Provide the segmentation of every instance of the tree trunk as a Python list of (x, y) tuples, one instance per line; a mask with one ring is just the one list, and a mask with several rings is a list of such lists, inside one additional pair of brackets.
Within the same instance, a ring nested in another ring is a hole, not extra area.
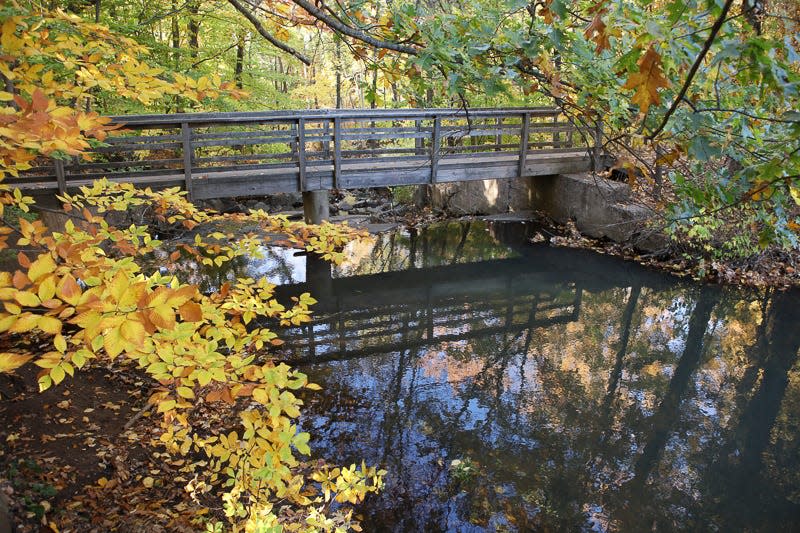
[(180, 62), (180, 32), (177, 13), (178, 6), (177, 5), (177, 0), (172, 0), (171, 6), (173, 13), (171, 17), (171, 30), (173, 54), (174, 69), (179, 70)]
[(335, 56), (336, 96), (335, 107), (339, 110), (342, 106), (342, 97), (341, 93), (342, 89), (342, 80), (341, 49), (341, 41), (337, 37), (335, 45)]
[(196, 0), (188, 4), (188, 9), (190, 16), (187, 29), (188, 29), (190, 54), (193, 61), (198, 58), (199, 48), (199, 39), (200, 21), (199, 17), (200, 1)]

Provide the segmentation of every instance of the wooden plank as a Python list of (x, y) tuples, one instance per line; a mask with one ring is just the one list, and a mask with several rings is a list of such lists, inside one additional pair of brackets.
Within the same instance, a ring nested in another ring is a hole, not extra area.
[[(464, 118), (466, 114), (463, 109), (443, 108), (429, 109), (324, 110), (203, 113), (160, 115), (141, 115), (111, 116), (113, 123), (122, 125), (129, 129), (180, 127), (181, 122), (186, 122), (195, 127), (252, 124), (292, 124), (302, 115), (307, 121), (320, 121), (338, 116), (349, 121), (368, 122), (382, 120), (390, 121), (424, 119), (429, 120), (437, 116), (459, 118)], [(533, 116), (544, 118), (560, 114), (560, 110), (552, 108), (531, 108), (515, 107), (497, 109), (475, 108), (469, 110), (469, 116), (474, 119), (502, 116), (513, 116), (522, 111), (530, 111)]]
[(267, 194), (296, 191), (297, 178), (294, 172), (280, 178), (267, 180), (258, 176), (241, 179), (214, 180), (210, 179), (198, 179), (195, 184), (195, 199), (202, 199), (223, 198), (241, 196), (259, 196)]
[(113, 145), (122, 144), (132, 144), (137, 142), (146, 143), (150, 143), (168, 141), (175, 141), (180, 142), (182, 137), (178, 134), (170, 134), (166, 135), (153, 135), (145, 136), (141, 135), (121, 136), (108, 136), (103, 142)]
[(333, 188), (338, 189), (341, 175), (341, 162), (342, 158), (341, 139), (341, 119), (337, 116), (334, 120), (334, 143), (333, 166)]
[[(388, 129), (383, 132), (370, 134), (346, 133), (342, 136), (343, 140), (382, 140), (413, 139), (429, 137), (429, 134), (424, 132), (420, 133), (415, 132), (407, 133), (397, 132), (397, 133)], [(347, 132), (352, 131), (348, 129)]]
[(195, 164), (198, 165), (206, 163), (220, 163), (228, 161), (237, 162), (237, 161), (258, 160), (272, 159), (283, 160), (281, 159), (291, 160), (294, 154), (291, 152), (280, 152), (277, 153), (240, 154), (236, 155), (197, 157), (195, 159)]
[(431, 154), (430, 177), (430, 184), (436, 184), (438, 161), (440, 156), (441, 144), (440, 132), (441, 126), (441, 120), (438, 116), (434, 118), (434, 123), (432, 137)]
[(181, 172), (182, 164), (174, 168), (143, 169), (136, 171), (108, 172), (103, 170), (90, 172), (69, 173), (65, 176), (68, 184), (78, 181), (83, 181), (100, 179), (104, 177), (111, 179), (124, 180), (130, 178), (168, 176), (174, 175), (177, 172)]
[(253, 131), (222, 131), (199, 133), (195, 133), (194, 137), (195, 141), (204, 140), (246, 139), (256, 137), (286, 137), (290, 135), (290, 131), (285, 129), (261, 130), (260, 129)]
[(183, 162), (183, 158), (173, 158), (171, 159), (139, 159), (123, 161), (111, 161), (87, 163), (83, 162), (79, 164), (65, 165), (65, 171), (69, 174), (84, 170), (99, 169), (109, 169), (129, 167), (138, 167), (147, 166), (156, 167), (160, 166), (171, 165), (175, 168), (180, 168)]
[(183, 162), (185, 181), (185, 189), (187, 192), (187, 196), (190, 201), (193, 200), (192, 181), (193, 150), (192, 143), (192, 133), (188, 123), (181, 123), (181, 134), (183, 150)]
[(528, 150), (530, 123), (530, 116), (527, 112), (522, 115), (523, 118), (520, 143), (519, 156), (518, 177), (523, 177), (524, 175), (525, 168)]
[(281, 137), (265, 137), (233, 139), (222, 139), (197, 141), (193, 142), (195, 147), (234, 147), (259, 145), (287, 144), (292, 143), (296, 140), (295, 136), (287, 136)]
[(301, 117), (297, 119), (297, 140), (298, 162), (298, 183), (299, 191), (306, 191), (306, 166), (305, 143), (305, 136), (304, 132), (305, 126), (305, 119)]
[(66, 191), (66, 176), (65, 172), (64, 161), (59, 159), (54, 159), (54, 165), (59, 194), (64, 194)]
[(181, 142), (166, 142), (164, 143), (132, 144), (121, 144), (110, 146), (93, 148), (90, 152), (103, 154), (104, 153), (115, 153), (127, 151), (147, 151), (167, 149), (180, 149), (182, 146)]
[(358, 150), (346, 150), (341, 153), (345, 156), (377, 155), (387, 154), (385, 155), (398, 154), (407, 154), (414, 155), (416, 151), (416, 148), (382, 148), (377, 150), (360, 149)]

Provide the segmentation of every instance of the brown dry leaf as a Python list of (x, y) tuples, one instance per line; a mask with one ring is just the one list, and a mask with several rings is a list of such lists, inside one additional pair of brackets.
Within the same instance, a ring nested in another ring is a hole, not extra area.
[(610, 48), (609, 36), (607, 32), (607, 26), (601, 16), (606, 13), (607, 9), (598, 9), (595, 14), (594, 17), (590, 23), (585, 29), (584, 36), (596, 44), (595, 54), (599, 55), (604, 50)]
[(638, 60), (639, 71), (630, 74), (623, 88), (636, 91), (631, 101), (639, 106), (642, 114), (646, 114), (651, 104), (656, 104), (660, 103), (660, 97), (657, 89), (669, 87), (669, 82), (663, 75), (661, 56), (657, 53), (652, 45), (651, 45), (643, 56)]

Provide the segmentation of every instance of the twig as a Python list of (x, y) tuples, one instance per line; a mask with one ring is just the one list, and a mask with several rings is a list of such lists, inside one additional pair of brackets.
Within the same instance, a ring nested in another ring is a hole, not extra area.
[(123, 431), (127, 431), (146, 413), (152, 411), (156, 404), (149, 403), (132, 417), (126, 423), (123, 427)]

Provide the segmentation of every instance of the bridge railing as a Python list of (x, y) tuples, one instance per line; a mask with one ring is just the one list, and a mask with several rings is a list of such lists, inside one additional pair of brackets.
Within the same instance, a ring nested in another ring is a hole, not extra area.
[(507, 108), (503, 109), (430, 109), (326, 110), (117, 116), (112, 119), (125, 127), (90, 152), (91, 159), (49, 160), (12, 181), (24, 187), (65, 191), (101, 177), (155, 187), (182, 185), (194, 197), (204, 198), (261, 193), (411, 184), (468, 179), (476, 167), (516, 166), (516, 175), (525, 176), (530, 161), (543, 155), (586, 151), (591, 147), (593, 132), (573, 126), (556, 108)]

